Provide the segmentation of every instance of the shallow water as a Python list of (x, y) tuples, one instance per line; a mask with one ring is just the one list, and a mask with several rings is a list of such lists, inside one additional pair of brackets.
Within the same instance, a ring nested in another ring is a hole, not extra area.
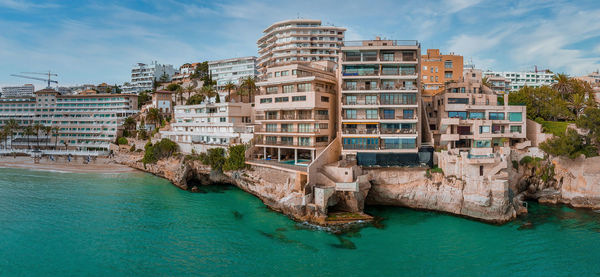
[(600, 275), (600, 213), (557, 206), (530, 205), (530, 215), (500, 227), (443, 214), (390, 207), (369, 207), (367, 213), (384, 218), (380, 224), (339, 235), (335, 235), (299, 224), (278, 213), (269, 210), (256, 198), (234, 187), (207, 187), (200, 193), (191, 193), (177, 189), (165, 180), (143, 173), (105, 174), (83, 174), (44, 172), (0, 168), (0, 275), (152, 275), (301, 276), (407, 275), (414, 276), (449, 275), (459, 276), (540, 275)]

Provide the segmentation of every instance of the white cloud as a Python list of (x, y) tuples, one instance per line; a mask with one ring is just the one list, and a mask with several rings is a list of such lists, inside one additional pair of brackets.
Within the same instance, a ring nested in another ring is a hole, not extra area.
[(29, 11), (33, 9), (41, 9), (56, 8), (60, 7), (60, 5), (53, 3), (46, 3), (42, 4), (32, 3), (28, 1), (24, 0), (0, 0), (0, 7), (21, 11)]

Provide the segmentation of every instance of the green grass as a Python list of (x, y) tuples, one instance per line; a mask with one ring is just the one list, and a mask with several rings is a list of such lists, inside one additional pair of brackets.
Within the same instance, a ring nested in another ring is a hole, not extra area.
[(573, 123), (575, 123), (570, 121), (565, 122), (549, 121), (542, 121), (541, 123), (543, 128), (543, 132), (546, 133), (550, 133), (556, 136), (561, 136), (565, 134), (568, 124)]

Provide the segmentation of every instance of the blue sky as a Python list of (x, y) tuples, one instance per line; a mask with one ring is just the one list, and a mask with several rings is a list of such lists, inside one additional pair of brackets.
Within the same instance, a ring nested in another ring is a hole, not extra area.
[[(0, 86), (28, 82), (8, 75), (24, 71), (56, 71), (61, 85), (108, 82), (112, 84), (127, 81), (133, 63), (156, 61), (177, 66), (188, 62), (256, 55), (256, 41), (267, 26), (274, 22), (298, 17), (322, 20), (324, 24), (331, 24), (347, 28), (346, 40), (372, 39), (376, 36), (393, 39), (418, 39), (424, 52), (428, 48), (439, 48), (443, 53), (454, 52), (465, 56), (465, 61), (472, 60), (478, 68), (496, 70), (532, 70), (534, 65), (573, 75), (585, 74), (600, 68), (600, 0), (570, 1), (496, 1), (474, 0), (423, 1), (380, 0), (360, 1), (333, 1), (319, 0), (287, 1), (198, 1), (154, 0), (132, 1), (56, 1), (0, 0)], [(35, 82), (37, 89), (44, 85), (40, 82)]]

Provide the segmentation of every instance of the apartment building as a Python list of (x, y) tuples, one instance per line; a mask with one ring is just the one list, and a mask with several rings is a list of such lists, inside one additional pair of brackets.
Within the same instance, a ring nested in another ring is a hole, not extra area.
[(162, 114), (169, 115), (173, 112), (173, 106), (175, 106), (174, 99), (174, 92), (170, 91), (159, 90), (159, 91), (154, 92), (152, 95), (152, 99), (151, 103), (152, 107), (158, 109)]
[(34, 86), (31, 84), (26, 84), (22, 86), (13, 86), (3, 87), (2, 90), (1, 97), (5, 98), (26, 97), (33, 97), (34, 95)]
[[(109, 150), (109, 144), (115, 141), (125, 118), (137, 114), (137, 95), (129, 94), (106, 94), (96, 93), (72, 95), (60, 95), (55, 89), (45, 89), (35, 92), (35, 97), (15, 99), (0, 99), (0, 126), (6, 124), (8, 120), (15, 119), (21, 127), (33, 125), (39, 123), (45, 126), (59, 127), (59, 134), (53, 134), (53, 138), (45, 137), (48, 142), (78, 150)], [(21, 130), (12, 142), (13, 145), (27, 146), (26, 140)]]
[(434, 133), (436, 144), (448, 149), (455, 149), (468, 150), (472, 156), (493, 155), (493, 147), (513, 146), (524, 141), (526, 137), (526, 106), (508, 106), (508, 95), (498, 94), (481, 83), (481, 70), (467, 69), (461, 82), (449, 84), (444, 92), (434, 97), (434, 102), (439, 128)]
[(131, 71), (131, 82), (123, 86), (123, 93), (131, 93), (138, 94), (141, 92), (153, 89), (153, 85), (155, 80), (160, 80), (162, 76), (166, 76), (167, 81), (170, 81), (172, 77), (175, 73), (175, 70), (172, 65), (165, 65), (159, 64), (155, 61), (149, 64), (139, 63), (134, 66)]
[(243, 143), (248, 143), (253, 137), (253, 128), (251, 118), (252, 108), (250, 103), (211, 103), (196, 105), (179, 105), (174, 107), (174, 119), (170, 131), (161, 131), (161, 137), (170, 139), (176, 142), (180, 146), (180, 150), (185, 153), (197, 153), (206, 152), (208, 148), (219, 147), (225, 147), (232, 145)]
[(256, 57), (252, 56), (228, 59), (212, 61), (208, 62), (209, 71), (214, 81), (216, 82), (218, 90), (222, 90), (225, 85), (230, 82), (237, 85), (240, 85), (240, 80), (248, 77), (256, 77), (258, 73), (256, 69)]
[(425, 102), (431, 102), (433, 95), (444, 91), (444, 83), (451, 81), (457, 81), (461, 79), (463, 74), (463, 56), (452, 53), (448, 54), (442, 54), (439, 49), (427, 49), (427, 55), (422, 56), (421, 65), (422, 69), (421, 73), (422, 73), (423, 94), (422, 96)]
[(510, 80), (506, 79), (505, 77), (499, 76), (493, 76), (489, 75), (491, 76), (487, 76), (487, 81), (489, 84), (489, 88), (496, 93), (501, 94), (508, 93), (511, 89), (511, 85)]
[(359, 165), (391, 165), (410, 164), (414, 162), (421, 145), (422, 125), (421, 127), (422, 108), (420, 71), (420, 44), (416, 41), (382, 40), (378, 38), (376, 40), (354, 41), (346, 41), (341, 50), (341, 65), (339, 69), (340, 105), (339, 112), (340, 116), (339, 127), (342, 143), (342, 155), (356, 157)]
[(259, 148), (258, 152), (264, 159), (298, 165), (308, 165), (335, 137), (336, 114), (335, 116), (337, 82), (334, 62), (324, 61), (305, 64), (292, 64), (280, 66), (269, 67), (266, 72), (266, 80), (257, 83), (261, 91), (255, 98), (255, 118), (258, 125), (255, 130), (255, 145)]
[(487, 71), (483, 72), (483, 76), (490, 78), (493, 77), (503, 77), (510, 82), (510, 91), (517, 91), (525, 86), (537, 88), (545, 85), (550, 86), (557, 82), (553, 78), (554, 74), (550, 72), (545, 71), (541, 72), (503, 72)]
[(184, 64), (179, 67), (179, 71), (175, 73), (172, 77), (172, 81), (182, 81), (186, 79), (189, 79), (192, 74), (194, 73), (196, 68), (199, 63), (188, 63)]
[(330, 26), (322, 26), (320, 20), (300, 19), (293, 19), (274, 23), (263, 31), (263, 36), (258, 39), (257, 43), (259, 56), (257, 60), (257, 65), (260, 76), (263, 77), (269, 67), (294, 63), (307, 63), (317, 61), (328, 61), (337, 62), (339, 50), (344, 39), (345, 28)]

